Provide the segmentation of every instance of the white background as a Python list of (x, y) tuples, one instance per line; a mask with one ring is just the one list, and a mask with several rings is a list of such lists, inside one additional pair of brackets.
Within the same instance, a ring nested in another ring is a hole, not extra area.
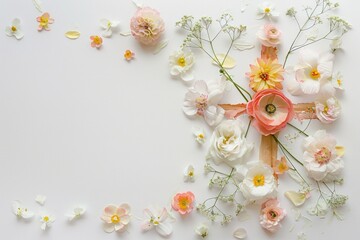
[[(142, 209), (152, 204), (168, 207), (171, 198), (176, 192), (192, 190), (195, 194), (199, 203), (216, 193), (207, 189), (208, 178), (203, 176), (202, 172), (208, 145), (199, 147), (194, 140), (191, 131), (192, 127), (204, 126), (210, 138), (211, 131), (202, 120), (191, 120), (185, 117), (181, 109), (187, 86), (180, 81), (172, 79), (169, 74), (168, 57), (181, 43), (184, 35), (174, 27), (175, 23), (182, 15), (209, 16), (216, 18), (227, 10), (234, 15), (237, 22), (248, 26), (248, 39), (254, 42), (257, 29), (266, 21), (255, 19), (256, 6), (263, 1), (251, 1), (243, 13), (244, 1), (235, 0), (219, 1), (202, 1), (186, 0), (180, 1), (148, 0), (143, 3), (159, 10), (166, 23), (166, 38), (170, 43), (163, 51), (154, 56), (150, 50), (142, 48), (132, 37), (122, 37), (117, 33), (110, 39), (104, 39), (104, 46), (99, 50), (90, 47), (89, 35), (100, 34), (99, 19), (104, 17), (121, 21), (121, 31), (128, 31), (129, 20), (136, 10), (131, 1), (99, 0), (55, 1), (43, 0), (43, 8), (56, 19), (49, 32), (37, 32), (36, 17), (40, 15), (29, 0), (2, 0), (0, 4), (0, 28), (4, 29), (16, 17), (21, 18), (25, 37), (20, 41), (0, 33), (0, 164), (0, 239), (160, 239), (155, 232), (141, 233), (140, 222), (134, 217), (128, 231), (122, 234), (107, 234), (103, 232), (100, 218), (104, 205), (112, 203), (117, 204), (128, 202), (132, 207), (134, 216), (142, 217)], [(267, 234), (258, 223), (258, 211), (256, 207), (248, 211), (249, 220), (234, 219), (232, 223), (223, 227), (218, 224), (210, 225), (209, 239), (232, 239), (233, 230), (241, 226), (248, 230), (248, 239), (296, 239), (299, 232), (305, 232), (308, 239), (357, 239), (360, 195), (358, 185), (360, 168), (358, 153), (360, 116), (358, 103), (359, 79), (359, 19), (357, 1), (342, 1), (339, 13), (352, 23), (354, 28), (344, 39), (344, 50), (337, 54), (335, 69), (343, 73), (346, 91), (340, 95), (343, 107), (342, 119), (325, 128), (336, 135), (340, 144), (346, 146), (346, 169), (344, 173), (345, 184), (337, 190), (350, 196), (348, 204), (342, 211), (345, 221), (338, 221), (329, 215), (325, 219), (311, 218), (312, 222), (308, 223), (303, 219), (297, 222), (288, 200), (283, 198), (284, 191), (298, 188), (290, 178), (281, 179), (279, 193), (282, 205), (288, 209), (288, 216), (283, 222), (283, 227), (277, 234)], [(12, 200), (20, 200), (37, 213), (44, 209), (56, 216), (57, 220), (49, 231), (41, 232), (38, 216), (31, 222), (18, 221), (11, 211)], [(278, 25), (283, 32), (284, 42), (279, 52), (282, 59), (296, 33), (296, 25), (283, 14), (289, 6), (313, 5), (313, 1), (280, 1), (275, 1), (281, 14)], [(208, 219), (194, 213), (184, 218), (178, 216), (171, 239), (197, 239), (193, 228)], [(232, 51), (231, 55), (237, 59), (238, 66), (230, 72), (241, 85), (248, 85), (244, 74), (260, 52), (258, 44), (255, 49), (247, 52)], [(219, 76), (217, 70), (204, 55), (197, 53), (195, 72), (197, 79), (215, 79)], [(85, 204), (88, 210), (84, 218), (73, 224), (68, 224), (64, 215), (75, 204)], [(182, 178), (183, 169), (190, 163), (196, 167), (197, 178), (195, 183), (185, 184)], [(252, 128), (249, 139), (257, 144), (251, 159), (256, 159), (260, 137)], [(82, 33), (78, 40), (70, 40), (64, 37), (64, 32), (75, 29)], [(136, 59), (128, 63), (122, 58), (126, 48), (136, 52)], [(45, 207), (41, 207), (33, 200), (38, 193), (48, 197)], [(236, 102), (242, 99), (232, 90), (226, 100)], [(301, 138), (290, 147), (299, 155)], [(323, 42), (315, 48), (328, 49), (328, 42)], [(310, 131), (320, 128), (320, 124), (313, 124)], [(296, 63), (295, 53), (288, 63)], [(219, 51), (226, 46), (220, 41)], [(301, 210), (305, 216), (307, 205)]]

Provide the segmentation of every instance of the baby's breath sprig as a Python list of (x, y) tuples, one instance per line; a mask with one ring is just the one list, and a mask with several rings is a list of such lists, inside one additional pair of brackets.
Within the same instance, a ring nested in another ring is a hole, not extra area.
[(341, 184), (342, 180), (337, 180), (333, 181), (333, 186), (332, 190), (326, 182), (322, 182), (316, 181), (317, 189), (318, 193), (319, 191), (319, 196), (316, 203), (313, 207), (309, 209), (309, 213), (313, 215), (320, 216), (324, 216), (328, 213), (328, 209), (331, 209), (332, 213), (339, 219), (342, 220), (342, 218), (338, 212), (338, 209), (345, 205), (348, 199), (348, 196), (342, 194), (338, 194), (336, 191), (336, 184)]
[[(230, 81), (239, 92), (247, 103), (251, 98), (251, 94), (244, 88), (235, 82), (232, 77), (227, 71), (224, 67), (224, 63), (233, 46), (235, 41), (239, 39), (246, 30), (246, 26), (241, 25), (237, 26), (231, 25), (233, 18), (230, 14), (226, 13), (216, 20), (219, 25), (219, 30), (213, 36), (210, 32), (211, 26), (213, 25), (213, 21), (211, 17), (202, 17), (196, 21), (193, 16), (183, 16), (180, 21), (177, 22), (176, 25), (184, 30), (188, 33), (183, 42), (181, 46), (183, 48), (189, 47), (190, 48), (196, 48), (200, 49), (208, 55), (214, 63), (218, 66), (220, 70), (220, 74), (224, 76), (226, 80)], [(214, 43), (218, 36), (223, 33), (227, 35), (230, 39), (229, 46), (223, 60), (220, 60), (217, 56)]]
[[(283, 66), (285, 68), (289, 55), (294, 52), (302, 48), (320, 41), (323, 40), (334, 40), (339, 39), (346, 33), (351, 29), (351, 25), (345, 20), (337, 16), (332, 16), (324, 19), (323, 17), (325, 13), (327, 13), (339, 7), (339, 3), (333, 3), (329, 0), (315, 0), (315, 7), (305, 7), (304, 11), (306, 12), (307, 17), (304, 23), (300, 23), (298, 16), (298, 12), (293, 8), (287, 9), (286, 15), (294, 19), (296, 22), (299, 30), (289, 49), (287, 53), (284, 61)], [(309, 37), (302, 43), (298, 43), (299, 39), (303, 33), (307, 32), (311, 29), (317, 25), (325, 23), (323, 21), (327, 21), (329, 25), (328, 31), (319, 37)]]
[[(237, 195), (239, 192), (239, 186), (234, 176), (235, 172), (236, 172), (234, 168), (232, 168), (230, 173), (228, 174), (222, 172), (217, 170), (212, 166), (208, 163), (205, 163), (204, 169), (206, 174), (213, 173), (212, 177), (209, 182), (209, 187), (216, 187), (220, 189), (217, 195), (209, 198), (197, 206), (197, 210), (202, 214), (212, 221), (220, 220), (221, 224), (225, 224), (231, 222), (232, 218), (232, 214), (227, 214), (220, 206), (219, 202), (230, 204), (235, 206), (235, 216), (239, 215), (243, 209), (243, 204), (241, 204), (235, 199), (238, 199)], [(228, 191), (234, 190), (229, 194), (225, 193), (226, 189)], [(229, 184), (233, 185), (233, 189), (229, 189)]]

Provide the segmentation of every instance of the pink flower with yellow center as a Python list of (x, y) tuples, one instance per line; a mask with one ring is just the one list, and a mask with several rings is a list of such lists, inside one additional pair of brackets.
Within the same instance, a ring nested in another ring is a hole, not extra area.
[(286, 216), (286, 210), (279, 207), (279, 203), (277, 199), (270, 199), (263, 203), (262, 205), (260, 219), (260, 225), (265, 229), (271, 232), (275, 232), (277, 230), (281, 227), (280, 221)]
[(124, 54), (124, 56), (125, 60), (130, 61), (134, 58), (135, 54), (135, 53), (130, 50), (126, 50)]
[(132, 18), (130, 23), (130, 27), (132, 35), (141, 43), (145, 45), (154, 45), (158, 43), (165, 29), (164, 22), (160, 16), (159, 12), (153, 9), (148, 7), (139, 8), (135, 14)]
[(189, 192), (182, 193), (178, 193), (173, 197), (172, 204), (172, 208), (176, 211), (177, 211), (182, 215), (184, 215), (190, 213), (193, 209), (194, 205), (195, 197), (193, 193), (188, 191)]
[(103, 40), (100, 36), (94, 35), (92, 36), (90, 36), (91, 43), (91, 47), (96, 48), (100, 48), (102, 46)]
[(336, 145), (336, 141), (335, 137), (329, 134), (324, 130), (318, 130), (315, 134), (304, 139), (304, 166), (308, 173), (310, 177), (318, 181), (323, 181), (328, 182), (336, 180), (341, 177), (342, 170), (344, 167), (344, 163), (342, 159), (342, 155), (344, 154), (344, 148)]
[(276, 174), (280, 175), (286, 172), (289, 168), (286, 160), (285, 157), (281, 157), (281, 159), (275, 161), (275, 166), (274, 164), (273, 169), (275, 173)]
[(287, 123), (293, 119), (294, 113), (293, 105), (291, 101), (280, 91), (275, 89), (268, 89), (257, 92), (252, 99), (247, 105), (247, 112), (250, 116), (254, 117), (253, 125), (261, 134), (266, 136), (272, 134), (274, 134), (285, 128)]
[(250, 80), (250, 87), (256, 92), (266, 89), (281, 89), (283, 88), (281, 83), (284, 79), (282, 75), (284, 71), (282, 65), (278, 63), (277, 59), (273, 59), (269, 58), (266, 59), (258, 58), (255, 65), (250, 65), (251, 72), (246, 73), (246, 75)]
[(130, 206), (127, 204), (121, 204), (120, 206), (110, 205), (106, 206), (104, 210), (103, 214), (101, 218), (104, 222), (104, 231), (110, 233), (114, 231), (117, 231), (122, 232), (126, 230), (126, 227), (130, 221)]
[(54, 19), (50, 17), (50, 14), (46, 12), (44, 14), (36, 18), (37, 22), (39, 22), (38, 31), (40, 31), (44, 30), (49, 31), (50, 29), (49, 24), (52, 24), (54, 21)]

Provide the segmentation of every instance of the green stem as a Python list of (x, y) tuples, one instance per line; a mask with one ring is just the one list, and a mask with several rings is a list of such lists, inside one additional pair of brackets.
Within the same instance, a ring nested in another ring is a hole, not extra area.
[(290, 155), (293, 159), (301, 165), (303, 166), (303, 163), (297, 159), (294, 155), (290, 153), (287, 149), (278, 139), (275, 135), (271, 135), (279, 145), (280, 146)]
[(290, 123), (287, 123), (288, 125), (299, 131), (299, 133), (300, 133), (306, 136), (306, 137), (310, 136), (304, 132), (306, 129), (304, 130), (302, 130)]

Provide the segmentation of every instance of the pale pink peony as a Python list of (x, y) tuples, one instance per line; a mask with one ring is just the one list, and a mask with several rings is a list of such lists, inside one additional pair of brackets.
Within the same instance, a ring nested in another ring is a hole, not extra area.
[(288, 122), (291, 121), (294, 115), (293, 105), (291, 101), (280, 91), (275, 89), (266, 89), (256, 93), (251, 101), (247, 105), (247, 112), (250, 116), (254, 117), (253, 125), (261, 134), (266, 136), (271, 134), (275, 134), (285, 127)]
[(281, 32), (272, 24), (267, 24), (263, 26), (257, 34), (257, 35), (259, 39), (262, 44), (263, 45), (267, 47), (275, 47), (280, 44), (280, 40)]
[(141, 43), (145, 45), (154, 45), (158, 43), (163, 32), (164, 32), (165, 28), (163, 19), (160, 16), (159, 12), (153, 9), (148, 7), (139, 8), (134, 15), (131, 20), (130, 25), (132, 35)]
[(172, 208), (176, 211), (177, 211), (182, 215), (188, 214), (189, 213), (193, 210), (194, 206), (195, 197), (193, 193), (188, 191), (189, 192), (182, 193), (178, 193), (173, 197), (172, 204)]
[(277, 199), (270, 199), (268, 200), (262, 204), (261, 210), (260, 221), (260, 225), (265, 229), (271, 232), (275, 232), (277, 230), (281, 227), (280, 221), (286, 216), (286, 210), (279, 207), (279, 203)]

